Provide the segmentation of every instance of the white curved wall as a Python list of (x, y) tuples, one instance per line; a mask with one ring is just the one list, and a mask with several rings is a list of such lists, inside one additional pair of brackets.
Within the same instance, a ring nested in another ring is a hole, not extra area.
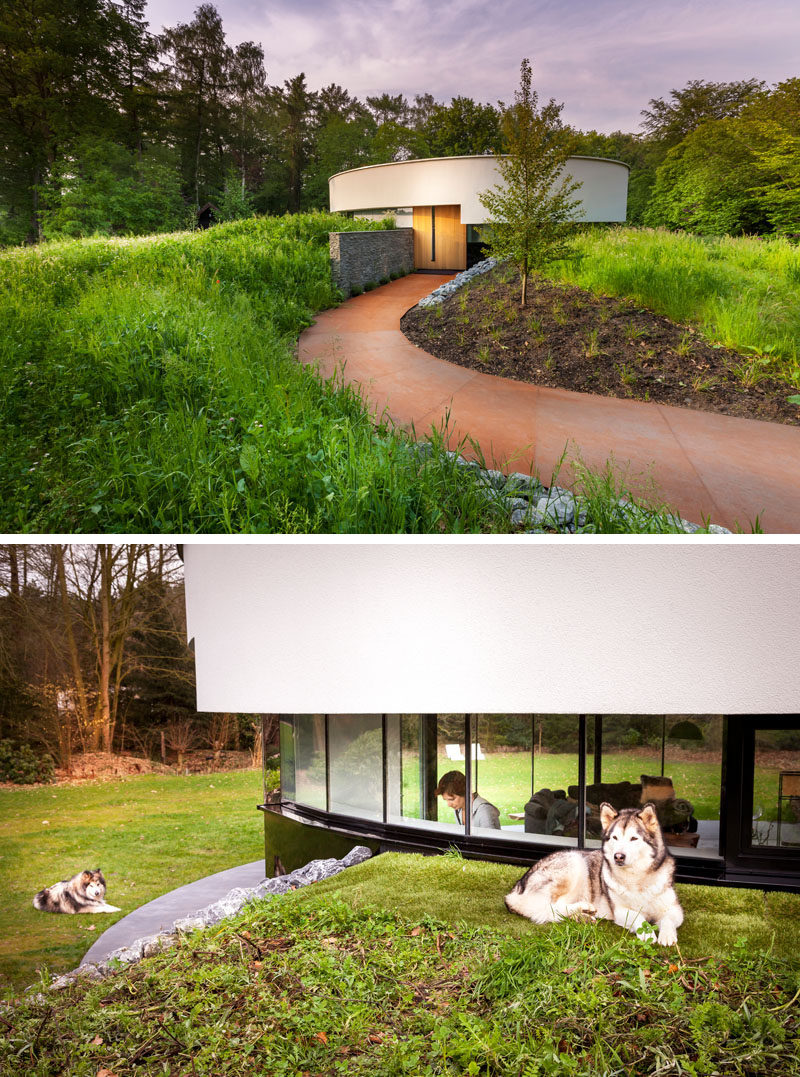
[(393, 537), (310, 540), (297, 536), (250, 543), (209, 544), (192, 540), (184, 546), (188, 629), (195, 640), (198, 708), (203, 711), (331, 713), (770, 713), (798, 711), (797, 657), (800, 653), (798, 545), (685, 539), (676, 542), (544, 541), (397, 540)]
[[(461, 205), (461, 224), (480, 224), (489, 220), (478, 195), (501, 182), (492, 155), (424, 159), (363, 167), (334, 175), (329, 181), (330, 209), (335, 212), (378, 210), (412, 206)], [(570, 157), (567, 166), (568, 173), (584, 185), (575, 195), (582, 203), (581, 219), (590, 222), (624, 222), (626, 218), (628, 169), (623, 163), (596, 158)]]

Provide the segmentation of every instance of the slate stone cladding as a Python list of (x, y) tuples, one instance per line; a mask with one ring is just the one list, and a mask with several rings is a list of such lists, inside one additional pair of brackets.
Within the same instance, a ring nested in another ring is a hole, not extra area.
[(413, 228), (399, 228), (391, 230), (347, 232), (330, 232), (330, 254), (333, 279), (337, 287), (348, 297), (353, 287), (363, 288), (366, 284), (377, 283), (393, 274), (401, 275), (414, 270), (414, 253)]

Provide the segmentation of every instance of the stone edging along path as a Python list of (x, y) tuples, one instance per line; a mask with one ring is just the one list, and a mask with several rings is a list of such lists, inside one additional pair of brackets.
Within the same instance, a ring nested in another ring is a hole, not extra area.
[(315, 860), (288, 874), (268, 879), (253, 888), (238, 887), (231, 890), (221, 899), (199, 910), (190, 916), (177, 919), (170, 928), (136, 940), (129, 945), (111, 952), (104, 961), (82, 965), (70, 972), (53, 978), (49, 990), (63, 990), (80, 979), (101, 980), (114, 973), (120, 965), (133, 963), (175, 946), (180, 935), (205, 928), (236, 915), (250, 902), (277, 896), (321, 880), (335, 876), (347, 868), (367, 860), (372, 854), (368, 847), (356, 846), (341, 860), (332, 859)]
[[(509, 514), (512, 526), (527, 533), (593, 533), (597, 529), (590, 516), (590, 509), (580, 496), (558, 485), (546, 487), (535, 477), (518, 472), (507, 475), (498, 470), (481, 468), (476, 462), (467, 460), (454, 452), (447, 453), (460, 466), (473, 469), (478, 473), (478, 483), (484, 490), (487, 498), (494, 500)], [(622, 498), (612, 508), (621, 527), (626, 528), (632, 533), (659, 532), (658, 520), (662, 519), (679, 531), (689, 534), (701, 531), (701, 526), (672, 513), (661, 516)], [(730, 530), (715, 524), (709, 524), (703, 531), (712, 534), (732, 534)], [(430, 442), (419, 442), (416, 446), (420, 452), (431, 451)]]

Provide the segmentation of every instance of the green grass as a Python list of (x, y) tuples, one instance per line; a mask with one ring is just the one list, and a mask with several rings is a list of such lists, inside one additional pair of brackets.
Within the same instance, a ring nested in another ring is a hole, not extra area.
[[(471, 929), (485, 927), (515, 937), (559, 931), (555, 927), (538, 927), (506, 910), (502, 899), (526, 869), (515, 866), (463, 859), (456, 854), (437, 857), (392, 853), (371, 859), (351, 870), (298, 892), (297, 901), (315, 901), (323, 894), (340, 896), (356, 910), (376, 905), (409, 919), (431, 917), (452, 928), (464, 925)], [(800, 973), (800, 895), (684, 884), (676, 885), (686, 921), (679, 931), (679, 947), (685, 956), (699, 957), (704, 954), (722, 957), (729, 953), (739, 936), (746, 936), (754, 948), (770, 952), (780, 959), (797, 963)], [(610, 939), (619, 938), (623, 930), (603, 921), (594, 926)]]
[[(169, 890), (218, 871), (263, 857), (263, 825), (256, 806), (262, 799), (261, 771), (250, 770), (193, 776), (143, 776), (124, 781), (0, 789), (0, 978), (2, 988), (27, 986), (35, 976), (36, 969), (46, 962), (54, 972), (74, 968), (100, 933), (122, 916)], [(84, 868), (102, 868), (108, 885), (108, 901), (122, 908), (120, 913), (93, 917), (48, 915), (32, 908), (35, 892)]]
[[(96, 238), (0, 251), (0, 502), (0, 531), (11, 533), (368, 533), (509, 532), (509, 515), (478, 486), (472, 470), (458, 467), (444, 452), (446, 430), (416, 431), (432, 440), (433, 452), (420, 454), (407, 435), (381, 419), (377, 425), (356, 388), (321, 378), (292, 359), (297, 337), (316, 312), (339, 301), (329, 270), (328, 231), (366, 227), (365, 223), (327, 214), (301, 214), (292, 217), (249, 219), (198, 232), (123, 239)], [(577, 477), (592, 516), (585, 529), (607, 533), (666, 533), (680, 530), (664, 505), (656, 513), (621, 511), (616, 501), (627, 494), (609, 468), (595, 476), (583, 467)]]
[(598, 293), (625, 297), (680, 324), (696, 325), (707, 339), (743, 353), (740, 374), (744, 382), (753, 382), (766, 373), (800, 385), (800, 310), (797, 287), (800, 271), (800, 248), (783, 238), (724, 237), (712, 238), (660, 230), (623, 228), (597, 230), (589, 229), (580, 234), (575, 245), (575, 257), (552, 268), (552, 275)]
[[(520, 869), (464, 862), (454, 857), (425, 858), (386, 854), (335, 878), (287, 896), (251, 905), (239, 918), (184, 939), (178, 948), (122, 970), (100, 984), (78, 983), (63, 993), (28, 997), (3, 1013), (0, 1064), (8, 1074), (89, 1075), (263, 1073), (283, 1077), (307, 1074), (522, 1077), (541, 1075), (666, 1074), (796, 1075), (800, 1070), (796, 1003), (800, 969), (795, 956), (800, 936), (795, 922), (784, 945), (783, 923), (797, 913), (798, 897), (771, 906), (764, 895), (681, 887), (689, 922), (681, 931), (680, 949), (660, 950), (607, 923), (534, 926), (505, 912), (501, 897)], [(776, 926), (782, 938), (769, 943)]]
[(476, 488), (474, 478), (438, 451), (422, 459), (404, 435), (375, 424), (356, 390), (322, 380), (292, 359), (296, 338), (315, 312), (339, 301), (329, 271), (328, 232), (365, 226), (327, 213), (236, 222), (200, 232), (138, 238), (71, 241), (0, 252), (0, 428), (0, 530), (11, 532), (373, 532), (509, 530), (509, 524)]

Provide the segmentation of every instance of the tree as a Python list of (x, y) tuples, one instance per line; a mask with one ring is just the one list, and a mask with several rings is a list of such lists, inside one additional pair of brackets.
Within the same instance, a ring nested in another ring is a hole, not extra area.
[(120, 718), (129, 715), (144, 726), (194, 716), (192, 656), (185, 644), (185, 609), (179, 577), (180, 567), (175, 551), (166, 546), (56, 545), (39, 546), (0, 546), (0, 734), (18, 741), (42, 745), (68, 765), (73, 743), (86, 750), (113, 750)]
[(266, 104), (268, 91), (263, 49), (253, 42), (244, 42), (235, 48), (231, 61), (229, 77), (230, 104), (234, 123), (235, 155), (239, 172), (241, 201), (246, 201), (248, 177), (252, 189), (261, 170), (261, 162), (263, 114)]
[(793, 78), (778, 84), (771, 93), (753, 101), (742, 114), (736, 124), (750, 147), (758, 170), (758, 179), (753, 188), (754, 195), (765, 214), (771, 228), (780, 233), (798, 237), (800, 233), (800, 78)]
[(490, 216), (488, 245), (495, 256), (512, 259), (521, 269), (521, 306), (526, 307), (529, 271), (541, 269), (548, 261), (563, 257), (570, 251), (569, 238), (575, 227), (575, 214), (580, 202), (572, 197), (580, 185), (562, 172), (572, 145), (571, 133), (561, 123), (560, 115), (562, 108), (551, 99), (542, 109), (538, 108), (538, 96), (532, 88), (532, 74), (530, 62), (524, 58), (521, 65), (520, 87), (515, 94), (515, 103), (503, 112), (502, 127), (509, 153), (495, 158), (503, 183), (479, 195)]
[(366, 101), (367, 105), (373, 114), (376, 121), (380, 125), (390, 122), (405, 126), (410, 117), (410, 111), (407, 99), (401, 94), (393, 96), (387, 93), (376, 96), (367, 96)]
[(169, 151), (159, 146), (133, 154), (123, 145), (108, 140), (87, 137), (78, 142), (73, 153), (52, 170), (51, 180), (42, 190), (41, 229), (44, 238), (78, 237), (96, 234), (148, 234), (179, 229), (187, 225), (187, 208), (181, 195), (179, 170)]
[(800, 78), (780, 83), (772, 92), (759, 94), (736, 115), (703, 121), (670, 149), (656, 171), (651, 198), (644, 216), (645, 223), (686, 229), (707, 234), (766, 233), (772, 231), (796, 236), (800, 229)]
[(707, 82), (703, 80), (690, 80), (682, 90), (670, 90), (670, 99), (657, 98), (649, 101), (650, 108), (642, 111), (642, 126), (650, 139), (660, 144), (663, 153), (680, 142), (693, 130), (706, 120), (717, 119), (738, 115), (748, 103), (764, 92), (765, 85), (761, 80), (750, 79), (733, 82)]
[(643, 218), (645, 224), (685, 229), (701, 234), (736, 234), (762, 232), (767, 226), (766, 217), (753, 192), (756, 170), (752, 148), (742, 139), (736, 119), (706, 121), (670, 150), (657, 170), (648, 205)]
[(423, 129), (433, 156), (477, 155), (491, 153), (501, 153), (504, 148), (499, 111), (491, 105), (478, 103), (470, 98), (456, 96), (448, 106), (440, 105), (433, 106)]
[(281, 156), (287, 179), (287, 207), (290, 212), (299, 212), (301, 205), (303, 178), (310, 151), (311, 135), (316, 96), (307, 86), (304, 72), (285, 82), (283, 90), (278, 89), (274, 91), (281, 119)]
[(161, 79), (171, 115), (172, 134), (181, 150), (186, 193), (198, 208), (212, 191), (223, 185), (225, 148), (231, 137), (230, 120), (226, 106), (232, 51), (226, 44), (220, 15), (211, 3), (199, 5), (192, 23), (178, 25), (165, 31), (160, 40), (160, 46), (165, 58), (165, 67)]
[(40, 239), (39, 194), (54, 168), (64, 157), (73, 141), (91, 131), (95, 137), (112, 137), (119, 134), (129, 99), (126, 86), (127, 78), (122, 61), (123, 51), (143, 57), (147, 53), (143, 23), (135, 21), (139, 0), (133, 0), (122, 9), (109, 0), (31, 0), (24, 4), (0, 0), (0, 190), (6, 225), (16, 231), (18, 238)]

